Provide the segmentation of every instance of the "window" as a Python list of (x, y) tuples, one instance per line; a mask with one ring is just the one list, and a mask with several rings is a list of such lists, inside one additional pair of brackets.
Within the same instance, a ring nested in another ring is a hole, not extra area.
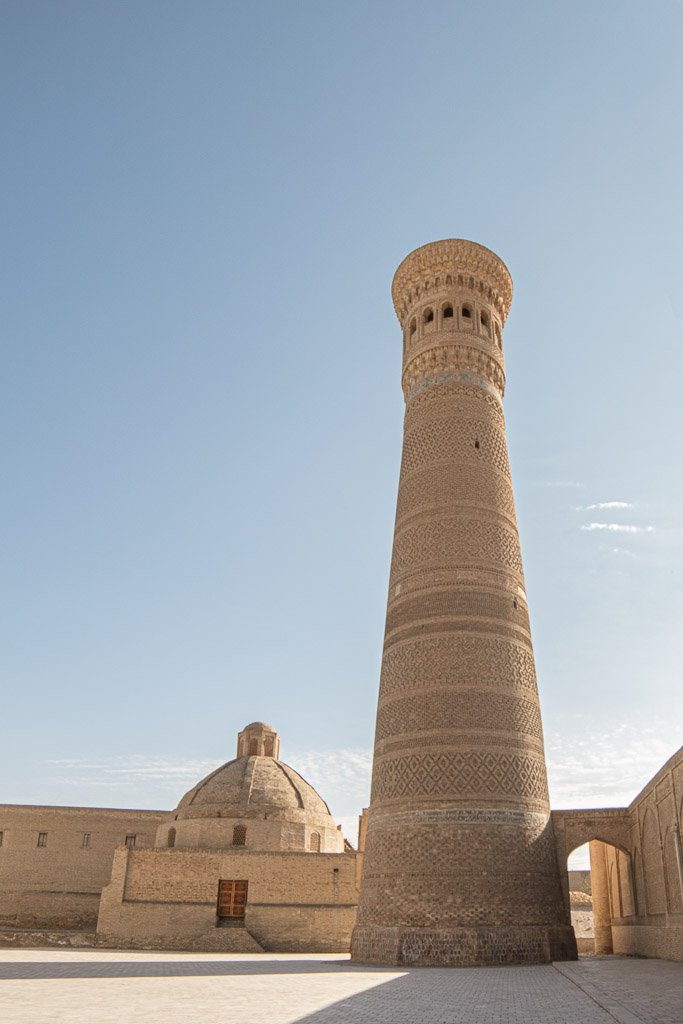
[(433, 309), (429, 308), (424, 311), (423, 316), (423, 323), (425, 324), (432, 323), (434, 319), (434, 314)]
[(466, 319), (472, 319), (472, 312), (470, 307), (465, 304), (462, 308), (462, 317)]
[(410, 337), (412, 338), (416, 332), (417, 328), (417, 323), (415, 319), (416, 318), (413, 318), (410, 324), (410, 330), (409, 328)]
[(490, 324), (489, 318), (487, 313), (482, 311), (480, 314), (480, 321), (483, 328), (488, 332)]
[(41, 848), (47, 847), (48, 832), (39, 832), (38, 837), (37, 846)]
[(175, 845), (176, 839), (176, 829), (173, 827), (171, 827), (168, 832), (167, 839), (167, 847), (172, 849)]
[(442, 314), (443, 319), (453, 319), (453, 308), (450, 304), (445, 306), (444, 306)]
[(3, 844), (4, 838), (4, 832), (2, 831), (0, 831), (0, 848)]
[(131, 848), (136, 846), (136, 838), (137, 838), (135, 834), (128, 834), (125, 838), (125, 846)]
[(268, 737), (270, 738), (266, 738), (264, 745), (264, 750), (265, 756), (269, 756), (272, 757), (274, 753), (274, 742), (272, 737)]
[(242, 825), (238, 825), (233, 828), (233, 833), (232, 846), (246, 846), (246, 827)]
[(84, 833), (82, 837), (81, 848), (86, 849), (90, 848), (91, 842), (91, 833)]
[(311, 832), (309, 840), (309, 852), (319, 853), (321, 846), (321, 838), (318, 832)]
[(251, 739), (249, 745), (249, 756), (258, 755), (258, 739)]
[(221, 918), (244, 919), (247, 900), (248, 880), (219, 880), (217, 904), (217, 916)]

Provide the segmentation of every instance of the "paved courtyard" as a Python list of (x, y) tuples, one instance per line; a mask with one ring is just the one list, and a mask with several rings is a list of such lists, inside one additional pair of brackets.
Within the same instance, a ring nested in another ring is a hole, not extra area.
[(414, 968), (405, 970), (352, 966), (344, 955), (266, 955), (265, 956), (0, 949), (0, 1020), (5, 1024), (80, 1024), (158, 1024), (366, 1024), (615, 1024), (683, 1024), (683, 965), (664, 961), (611, 958), (587, 958), (575, 963), (533, 967), (461, 969)]

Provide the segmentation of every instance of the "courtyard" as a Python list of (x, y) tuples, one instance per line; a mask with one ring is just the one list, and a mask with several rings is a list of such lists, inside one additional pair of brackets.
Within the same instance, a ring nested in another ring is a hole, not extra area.
[(579, 962), (529, 967), (392, 969), (351, 964), (346, 955), (241, 955), (100, 951), (0, 949), (0, 1019), (6, 1024), (117, 1024), (124, 1019), (128, 1024), (199, 1024), (406, 1024), (670, 1024), (683, 1023), (683, 965), (667, 961), (618, 958), (583, 958)]

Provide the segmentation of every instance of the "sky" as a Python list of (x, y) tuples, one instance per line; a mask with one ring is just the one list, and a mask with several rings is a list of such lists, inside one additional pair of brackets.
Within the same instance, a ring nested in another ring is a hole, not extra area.
[(409, 250), (440, 237), (468, 237), (496, 251), (510, 268), (516, 290), (505, 334), (507, 429), (540, 689), (553, 807), (627, 804), (682, 741), (683, 575), (681, 428), (683, 229), (683, 5), (680, 0), (576, 2), (280, 2), (5, 0), (0, 11), (3, 369), (0, 379), (1, 538), (0, 651), (4, 728), (0, 753), (1, 801), (171, 808), (199, 777), (234, 755), (236, 732), (254, 718), (274, 723), (282, 738), (282, 756), (318, 786), (348, 833), (367, 798), (401, 442), (401, 334), (389, 299), (392, 273)]

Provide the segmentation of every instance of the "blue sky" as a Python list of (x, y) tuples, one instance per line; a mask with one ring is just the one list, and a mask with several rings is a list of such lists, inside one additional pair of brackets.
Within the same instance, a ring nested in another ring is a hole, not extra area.
[(516, 291), (505, 335), (508, 433), (555, 806), (618, 803), (633, 795), (680, 742), (683, 585), (681, 446), (683, 64), (681, 3), (409, 3), (48, 2), (5, 0), (1, 20), (3, 250), (2, 501), (3, 578), (0, 641), (6, 729), (0, 754), (4, 800), (170, 807), (203, 771), (232, 755), (237, 728), (256, 717), (272, 721), (283, 735), (283, 757), (316, 778), (336, 813), (348, 820), (366, 799), (401, 439), (400, 335), (388, 294), (393, 271), (408, 251), (434, 238), (465, 236), (495, 249), (510, 267)]

